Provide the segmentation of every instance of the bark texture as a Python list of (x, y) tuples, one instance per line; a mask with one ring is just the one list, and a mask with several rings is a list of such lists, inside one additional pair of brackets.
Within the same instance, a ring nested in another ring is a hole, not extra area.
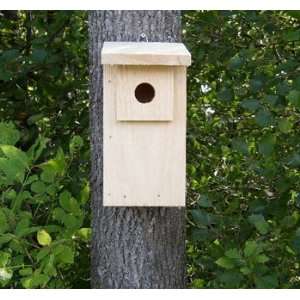
[(173, 42), (180, 41), (181, 35), (180, 13), (176, 11), (91, 11), (89, 15), (90, 86), (90, 119), (92, 163), (91, 177), (92, 197), (92, 229), (93, 227), (91, 262), (91, 279), (93, 288), (185, 288), (185, 210), (181, 208), (110, 208), (102, 206), (102, 144), (103, 98), (102, 73), (100, 52), (104, 41), (164, 41)]

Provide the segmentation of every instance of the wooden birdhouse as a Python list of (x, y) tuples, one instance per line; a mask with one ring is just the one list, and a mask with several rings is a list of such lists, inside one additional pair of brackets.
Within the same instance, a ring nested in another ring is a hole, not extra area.
[(191, 62), (191, 55), (182, 43), (106, 42), (103, 47), (101, 56), (103, 67), (103, 109), (104, 113), (103, 120), (103, 206), (184, 206), (185, 202), (186, 134), (186, 68)]

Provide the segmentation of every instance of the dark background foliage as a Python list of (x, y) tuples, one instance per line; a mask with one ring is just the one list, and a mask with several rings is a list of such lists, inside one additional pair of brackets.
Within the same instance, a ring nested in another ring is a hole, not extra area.
[[(89, 245), (88, 240), (90, 231), (89, 202), (89, 189), (88, 184), (89, 176), (88, 107), (87, 12), (58, 11), (30, 11), (8, 12), (2, 11), (0, 15), (0, 118), (2, 122), (0, 129), (0, 143), (13, 144), (27, 155), (28, 163), (25, 169), (16, 168), (25, 178), (19, 182), (15, 180), (7, 181), (8, 171), (19, 164), (11, 153), (14, 148), (6, 155), (7, 165), (0, 163), (0, 172), (6, 176), (0, 178), (1, 205), (0, 222), (4, 229), (0, 230), (0, 285), (7, 287), (58, 287), (89, 288)], [(3, 125), (5, 121), (14, 123), (19, 131), (19, 139), (2, 141), (5, 136), (18, 135), (14, 130)], [(10, 198), (22, 199), (22, 205), (15, 210), (12, 204), (15, 200)], [(34, 158), (29, 157), (33, 151)]]
[[(299, 53), (300, 47), (300, 12), (242, 11), (188, 11), (183, 13), (183, 39), (192, 54), (193, 63), (188, 72), (188, 99), (187, 168), (188, 177), (187, 196), (187, 231), (188, 285), (194, 288), (299, 288), (300, 224), (300, 193), (299, 189), (300, 143), (299, 129), (300, 85)], [(89, 287), (89, 217), (88, 188), (89, 166), (87, 12), (71, 11), (9, 11), (0, 11), (0, 144), (5, 144), (0, 153), (0, 283), (1, 287)], [(11, 178), (9, 172), (13, 168), (20, 173), (19, 179)], [(27, 165), (20, 164), (20, 156), (27, 160)]]
[(212, 11), (208, 12), (187, 12), (183, 18), (185, 42), (192, 53), (193, 62), (188, 74), (188, 134), (187, 138), (188, 170), (188, 242), (187, 246), (188, 260), (188, 271), (192, 287), (221, 288), (273, 288), (278, 287), (295, 288), (300, 286), (299, 281), (300, 230), (299, 225), (300, 183), (299, 179), (300, 153), (300, 125), (299, 121), (300, 97), (300, 71), (299, 67), (300, 41), (299, 12), (245, 11)]

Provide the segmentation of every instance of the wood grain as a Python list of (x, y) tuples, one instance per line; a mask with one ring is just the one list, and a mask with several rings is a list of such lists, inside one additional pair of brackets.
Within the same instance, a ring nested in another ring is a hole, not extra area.
[(115, 114), (117, 101), (113, 101), (115, 90), (110, 87), (112, 80), (118, 77), (119, 68), (115, 66), (105, 65), (104, 70), (104, 172), (103, 206), (185, 206), (185, 143), (186, 121), (186, 67), (173, 67), (175, 87), (173, 91), (174, 95), (174, 117), (172, 122), (117, 122)]
[[(109, 99), (106, 101), (116, 101), (116, 106), (117, 120), (122, 121), (169, 121), (173, 119), (174, 84), (174, 67), (164, 66), (116, 66), (114, 74), (106, 87), (115, 91), (107, 95), (117, 98), (115, 99)], [(154, 87), (155, 93), (154, 99), (148, 103), (140, 103), (135, 96), (135, 88), (142, 83), (149, 83)]]
[(189, 66), (191, 63), (191, 56), (185, 46), (181, 43), (142, 42), (105, 42), (102, 51), (102, 64), (121, 65), (162, 65), (181, 66), (179, 65)]

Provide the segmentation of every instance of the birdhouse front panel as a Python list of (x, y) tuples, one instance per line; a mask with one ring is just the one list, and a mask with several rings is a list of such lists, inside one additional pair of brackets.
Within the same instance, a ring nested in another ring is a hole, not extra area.
[(116, 77), (112, 79), (111, 85), (116, 91), (116, 117), (118, 121), (168, 121), (172, 120), (173, 116), (174, 86), (174, 68), (167, 66), (117, 66)]
[(103, 181), (103, 206), (181, 206), (185, 206), (186, 146), (185, 140), (186, 132), (186, 66), (190, 61), (189, 54), (182, 44), (158, 43), (119, 43), (105, 43), (102, 52), (103, 74)]

